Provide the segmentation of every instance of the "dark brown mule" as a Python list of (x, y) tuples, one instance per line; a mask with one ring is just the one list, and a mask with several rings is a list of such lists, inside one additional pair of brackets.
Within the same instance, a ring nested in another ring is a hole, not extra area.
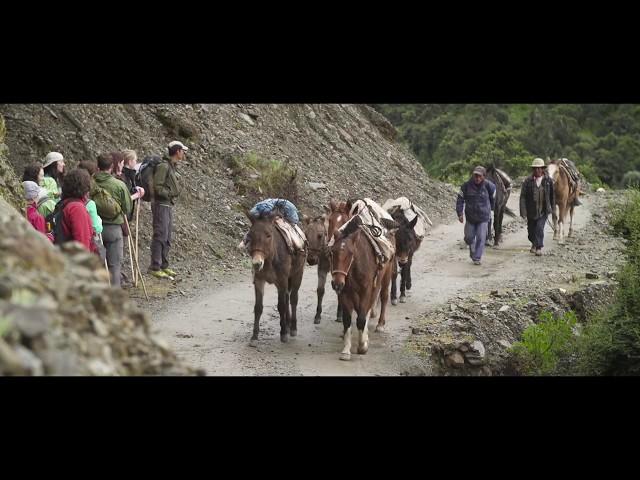
[(487, 242), (485, 243), (489, 246), (489, 242), (493, 237), (493, 245), (497, 247), (502, 241), (502, 226), (505, 213), (515, 219), (516, 215), (512, 210), (507, 207), (507, 203), (511, 193), (511, 185), (506, 184), (502, 176), (496, 167), (492, 165), (486, 169), (486, 178), (492, 182), (496, 186), (495, 199), (495, 204), (493, 216), (493, 229), (495, 237), (492, 232), (492, 223), (490, 219), (488, 226)]
[(379, 270), (373, 247), (360, 228), (361, 223), (360, 217), (356, 217), (342, 232), (338, 231), (334, 232), (334, 243), (330, 250), (332, 274), (332, 286), (337, 293), (343, 310), (344, 344), (340, 360), (351, 360), (351, 330), (352, 314), (355, 310), (357, 317), (356, 323), (359, 334), (358, 349), (358, 354), (365, 354), (368, 350), (368, 320), (377, 298), (380, 298), (381, 306), (379, 319), (375, 331), (384, 331), (386, 307), (389, 299), (389, 287), (395, 258), (391, 258)]
[(395, 235), (395, 244), (396, 250), (395, 254), (397, 261), (393, 265), (393, 269), (391, 285), (391, 301), (392, 305), (397, 305), (398, 301), (397, 296), (397, 283), (398, 269), (400, 269), (401, 280), (400, 283), (400, 303), (405, 303), (406, 299), (406, 290), (411, 290), (411, 266), (414, 253), (420, 248), (422, 239), (418, 238), (414, 228), (418, 220), (418, 215), (409, 223), (401, 209), (392, 214), (393, 219), (398, 223), (399, 228)]
[[(549, 164), (547, 173), (553, 179), (554, 197), (554, 201), (555, 205), (552, 205), (552, 214), (554, 233), (553, 240), (559, 240), (559, 244), (564, 244), (564, 225), (568, 213), (570, 217), (570, 223), (568, 237), (572, 237), (572, 225), (574, 213), (574, 202), (578, 194), (578, 187), (572, 191), (570, 187), (570, 176), (565, 166), (554, 160)], [(558, 214), (556, 214), (556, 204), (558, 207)]]
[[(337, 202), (331, 199), (329, 207), (325, 207), (326, 213), (313, 219), (305, 218), (305, 227), (304, 232), (307, 238), (308, 244), (308, 250), (307, 263), (310, 265), (318, 265), (317, 308), (314, 323), (319, 324), (321, 320), (322, 306), (322, 302), (325, 291), (326, 279), (330, 269), (330, 262), (328, 246), (328, 240), (333, 234), (336, 229), (341, 227), (350, 217), (347, 208), (347, 202)], [(342, 322), (342, 310), (339, 301), (336, 316), (336, 322)]]
[(278, 291), (278, 309), (280, 316), (280, 336), (282, 342), (287, 342), (288, 335), (297, 336), (297, 319), (296, 312), (298, 300), (298, 292), (302, 279), (306, 255), (303, 251), (291, 255), (282, 235), (276, 228), (273, 222), (277, 216), (273, 215), (256, 220), (247, 214), (252, 224), (248, 236), (254, 275), (255, 298), (254, 317), (254, 326), (250, 346), (257, 346), (259, 330), (259, 322), (263, 309), (264, 283), (275, 284)]

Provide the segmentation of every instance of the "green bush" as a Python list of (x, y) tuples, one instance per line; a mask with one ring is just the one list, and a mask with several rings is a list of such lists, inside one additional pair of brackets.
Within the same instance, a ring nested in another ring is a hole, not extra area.
[(577, 322), (574, 312), (568, 312), (563, 315), (555, 317), (549, 312), (541, 312), (539, 323), (530, 326), (524, 331), (522, 341), (515, 343), (511, 348), (518, 370), (527, 375), (549, 375), (566, 373), (571, 356), (575, 350), (576, 337), (574, 332)]
[(634, 170), (625, 173), (622, 179), (622, 185), (628, 188), (636, 188), (640, 187), (640, 171)]
[(259, 200), (266, 198), (286, 198), (294, 203), (298, 203), (297, 169), (290, 167), (289, 163), (274, 159), (263, 158), (256, 153), (250, 152), (244, 156), (230, 158), (227, 163), (234, 173), (234, 182), (239, 195), (245, 196), (244, 206), (249, 207)]

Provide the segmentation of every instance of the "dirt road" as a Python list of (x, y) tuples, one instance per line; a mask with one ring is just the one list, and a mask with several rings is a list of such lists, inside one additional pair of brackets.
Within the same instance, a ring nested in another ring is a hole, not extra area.
[[(250, 270), (246, 269), (235, 282), (211, 289), (203, 288), (195, 300), (173, 299), (160, 310), (153, 312), (153, 322), (163, 336), (169, 340), (178, 355), (194, 366), (205, 369), (208, 375), (396, 375), (417, 373), (430, 374), (430, 360), (407, 350), (406, 341), (411, 334), (411, 324), (417, 317), (449, 299), (513, 282), (526, 281), (532, 274), (535, 258), (529, 252), (525, 222), (505, 217), (505, 243), (498, 248), (487, 247), (482, 266), (474, 266), (469, 259), (467, 248), (462, 249), (463, 226), (457, 221), (431, 229), (413, 260), (413, 288), (408, 294), (407, 303), (390, 306), (386, 332), (374, 333), (375, 321), (370, 322), (370, 348), (366, 355), (353, 354), (350, 362), (340, 361), (342, 324), (335, 322), (336, 297), (327, 281), (321, 325), (314, 325), (317, 279), (316, 267), (306, 267), (298, 307), (298, 335), (285, 344), (280, 342), (276, 291), (274, 286), (266, 286), (259, 347), (249, 347), (253, 321), (254, 296)], [(574, 217), (574, 229), (580, 230), (590, 219), (590, 200), (586, 198)], [(551, 240), (553, 232), (547, 224), (545, 235), (546, 250), (550, 252), (564, 248)], [(508, 204), (517, 212), (518, 197), (514, 194)], [(354, 333), (354, 353), (357, 341)]]

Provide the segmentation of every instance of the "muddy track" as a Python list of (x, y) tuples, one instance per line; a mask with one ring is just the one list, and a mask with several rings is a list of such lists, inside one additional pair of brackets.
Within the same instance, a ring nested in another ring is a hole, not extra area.
[[(406, 344), (416, 317), (453, 298), (531, 278), (535, 257), (528, 253), (529, 245), (524, 222), (505, 217), (505, 243), (499, 248), (487, 247), (482, 266), (471, 265), (467, 249), (461, 248), (463, 228), (457, 221), (431, 229), (414, 259), (412, 290), (408, 292), (407, 303), (389, 306), (386, 332), (374, 333), (375, 321), (370, 322), (370, 348), (366, 355), (353, 354), (350, 362), (340, 361), (342, 324), (335, 322), (336, 298), (327, 281), (321, 325), (314, 325), (317, 279), (316, 267), (306, 267), (301, 289), (298, 310), (298, 336), (283, 344), (280, 340), (276, 289), (272, 286), (266, 286), (259, 347), (249, 347), (253, 321), (254, 296), (250, 270), (246, 269), (232, 282), (219, 287), (201, 289), (195, 299), (174, 299), (153, 311), (153, 322), (165, 338), (169, 339), (177, 354), (193, 366), (205, 369), (208, 375), (398, 375), (415, 373), (430, 374), (431, 370), (430, 359), (409, 351)], [(579, 231), (591, 217), (589, 200), (585, 199), (582, 207), (576, 209), (573, 228)], [(548, 223), (545, 234), (546, 251), (564, 248), (551, 240), (553, 233)], [(517, 212), (518, 197), (514, 194), (508, 204)], [(354, 334), (354, 354), (357, 342)]]

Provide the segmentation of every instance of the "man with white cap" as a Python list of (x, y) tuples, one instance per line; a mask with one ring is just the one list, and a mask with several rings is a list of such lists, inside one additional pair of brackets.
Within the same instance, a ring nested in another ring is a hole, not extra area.
[(48, 196), (56, 201), (60, 200), (63, 173), (65, 164), (63, 155), (58, 152), (49, 152), (45, 158), (43, 163), (44, 175), (43, 185), (47, 192)]
[(168, 254), (171, 242), (171, 234), (173, 219), (173, 208), (176, 199), (180, 193), (176, 172), (176, 165), (185, 158), (186, 153), (189, 149), (179, 141), (171, 141), (168, 146), (168, 157), (164, 157), (162, 162), (157, 165), (155, 169), (151, 194), (152, 198), (151, 206), (153, 219), (153, 236), (151, 246), (151, 258), (150, 273), (157, 278), (165, 278), (172, 279), (177, 273), (169, 268)]
[(543, 159), (539, 158), (535, 158), (531, 165), (533, 173), (523, 181), (520, 198), (520, 213), (522, 218), (527, 220), (528, 238), (531, 243), (531, 247), (530, 252), (538, 256), (542, 255), (545, 223), (550, 213), (551, 215), (554, 202), (554, 192), (553, 181), (545, 172), (546, 165)]

